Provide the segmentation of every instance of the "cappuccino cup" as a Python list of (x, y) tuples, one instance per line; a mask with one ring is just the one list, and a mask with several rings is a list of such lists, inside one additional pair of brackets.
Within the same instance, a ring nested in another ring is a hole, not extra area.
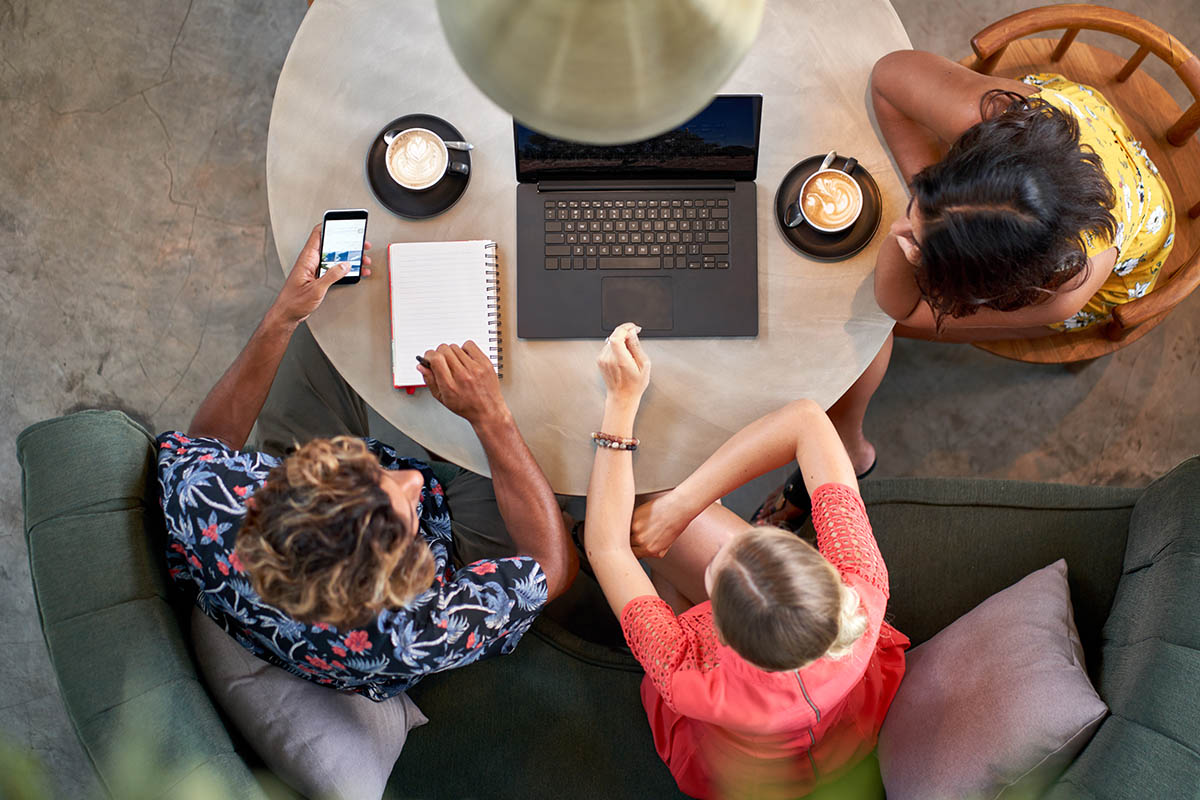
[(432, 188), (450, 171), (468, 175), (469, 169), (468, 164), (450, 161), (447, 144), (439, 135), (425, 128), (408, 128), (397, 133), (388, 145), (385, 157), (386, 168), (391, 178), (401, 186), (412, 191), (422, 191)]
[[(799, 193), (799, 206), (804, 218), (814, 229), (826, 233), (840, 232), (851, 226), (860, 216), (863, 205), (863, 196), (861, 186), (846, 170), (830, 168), (826, 164), (806, 180)], [(852, 172), (857, 162), (851, 159), (849, 168)]]

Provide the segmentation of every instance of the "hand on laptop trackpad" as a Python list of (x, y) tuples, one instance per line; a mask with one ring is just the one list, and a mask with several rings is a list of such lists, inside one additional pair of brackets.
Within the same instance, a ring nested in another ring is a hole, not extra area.
[(611, 330), (625, 322), (635, 322), (645, 330), (671, 330), (673, 326), (673, 295), (670, 277), (607, 277), (602, 280), (602, 325), (605, 330)]

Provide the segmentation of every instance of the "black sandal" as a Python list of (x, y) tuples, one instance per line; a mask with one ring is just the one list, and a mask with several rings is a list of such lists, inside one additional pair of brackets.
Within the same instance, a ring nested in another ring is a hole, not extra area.
[(784, 510), (789, 502), (800, 514), (791, 514), (785, 523), (778, 526), (794, 531), (800, 528), (811, 514), (811, 501), (804, 483), (801, 472), (798, 467), (775, 493), (776, 497), (772, 503), (770, 495), (758, 508), (751, 517), (751, 523), (756, 525), (773, 524), (769, 519), (770, 516)]
[[(791, 516), (782, 527), (786, 527), (794, 532), (800, 528), (811, 515), (811, 499), (804, 484), (801, 472), (798, 467), (783, 485), (773, 493), (775, 498), (773, 503), (770, 496), (759, 506), (751, 517), (751, 523), (756, 525), (771, 524), (766, 518), (783, 510), (789, 502), (800, 514)], [(877, 459), (862, 473), (855, 476), (859, 480), (864, 479), (872, 473), (877, 465)]]

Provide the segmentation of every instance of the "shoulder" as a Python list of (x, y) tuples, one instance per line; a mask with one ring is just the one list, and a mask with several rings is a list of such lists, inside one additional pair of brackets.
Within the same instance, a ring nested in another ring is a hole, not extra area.
[(253, 451), (237, 451), (218, 439), (207, 437), (191, 437), (178, 431), (164, 432), (156, 437), (157, 457), (160, 474), (176, 466), (204, 464), (252, 472), (266, 472), (280, 463), (280, 459), (265, 453)]
[(848, 516), (869, 525), (865, 505), (858, 490), (847, 485), (833, 482), (829, 482), (817, 487), (812, 494), (813, 515), (814, 523), (818, 522), (818, 510), (824, 514), (837, 514), (843, 516)]
[(220, 440), (204, 437), (191, 437), (179, 432), (166, 432), (157, 437), (157, 463), (161, 505), (168, 516), (206, 506), (229, 513), (240, 515), (244, 510), (244, 500), (266, 481), (269, 471), (280, 463), (279, 459), (264, 453), (234, 450)]
[(1081, 310), (1087, 303), (1102, 287), (1114, 269), (1118, 255), (1118, 249), (1111, 244), (1098, 242), (1094, 247), (1087, 246), (1088, 255), (1086, 268), (1066, 282), (1045, 304), (1046, 313), (1056, 320), (1065, 320)]

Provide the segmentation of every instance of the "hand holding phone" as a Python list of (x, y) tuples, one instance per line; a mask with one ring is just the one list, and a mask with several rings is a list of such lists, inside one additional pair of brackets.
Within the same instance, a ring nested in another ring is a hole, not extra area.
[(335, 285), (356, 283), (361, 279), (368, 212), (364, 209), (333, 209), (325, 212), (322, 227), (320, 247), (320, 261), (317, 272), (318, 278), (336, 264), (347, 262), (350, 266), (350, 271), (344, 277), (337, 281)]
[[(339, 262), (335, 268), (320, 271), (320, 246), (322, 225), (313, 226), (310, 234), (272, 307), (271, 313), (280, 319), (290, 323), (302, 322), (319, 307), (329, 289), (349, 266), (349, 262)], [(359, 273), (363, 276), (370, 276), (371, 257), (363, 254)], [(364, 241), (363, 249), (370, 251), (370, 243)]]

